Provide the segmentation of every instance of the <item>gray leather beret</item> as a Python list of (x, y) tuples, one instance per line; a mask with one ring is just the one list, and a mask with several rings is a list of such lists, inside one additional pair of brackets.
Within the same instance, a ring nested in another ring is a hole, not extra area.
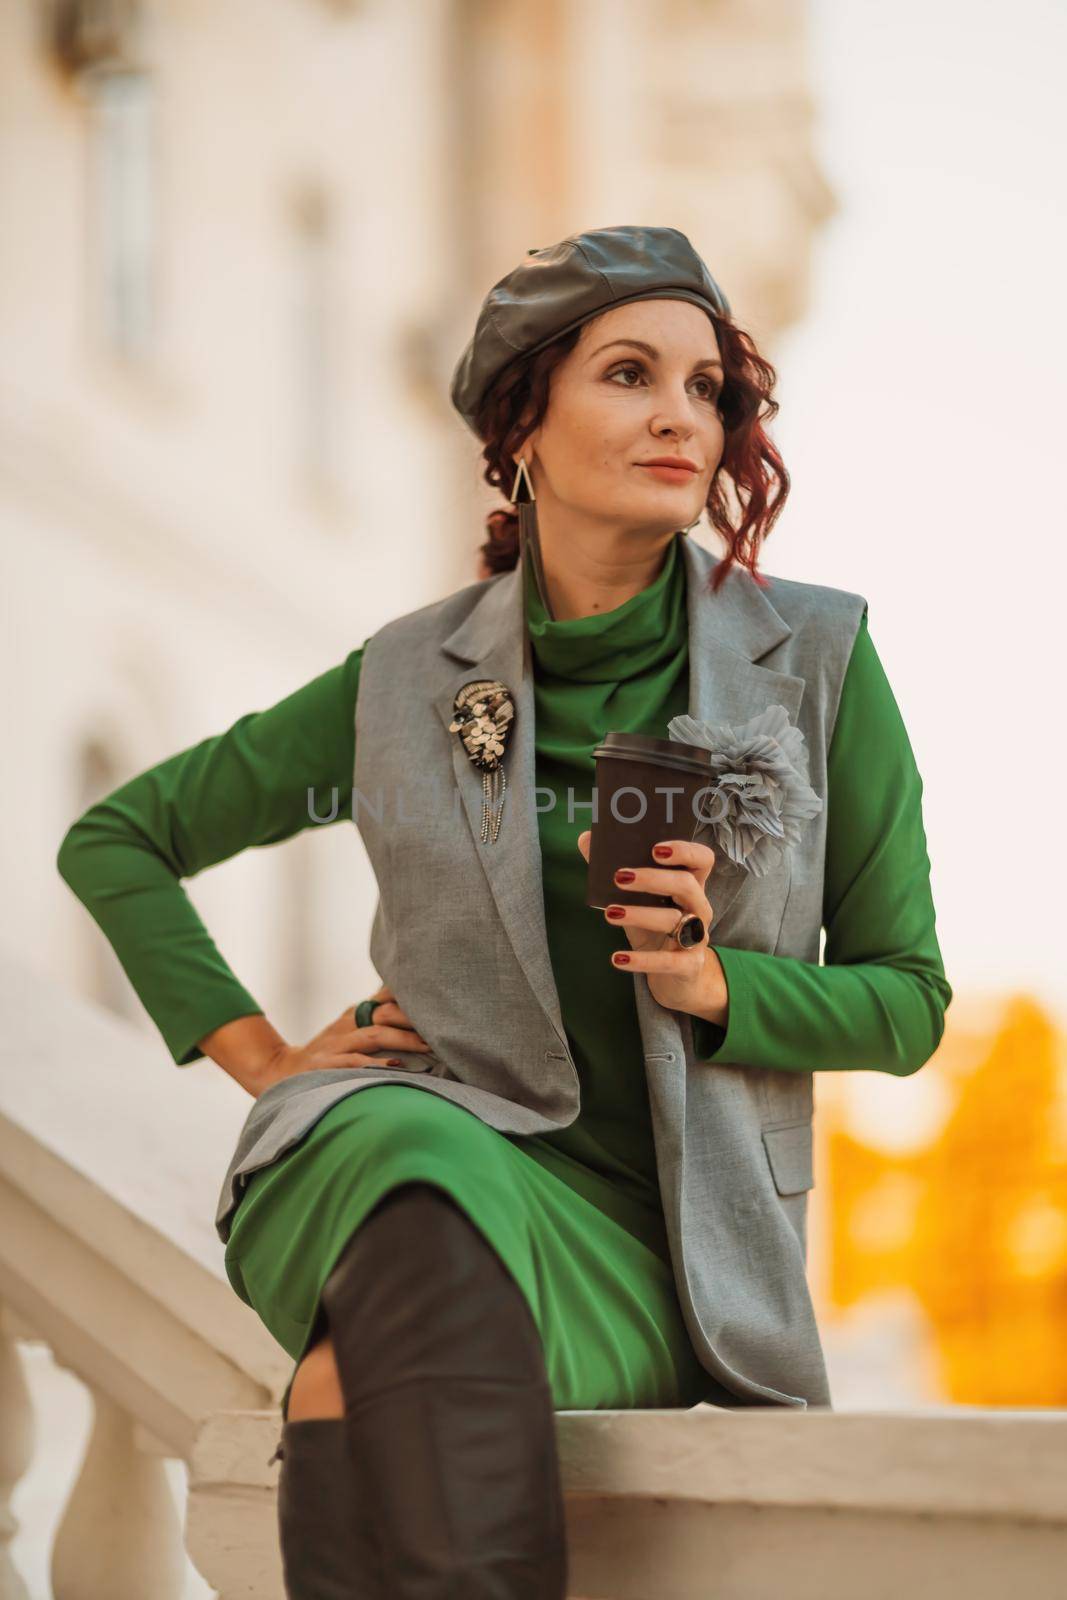
[(710, 312), (730, 315), (730, 304), (686, 236), (675, 228), (621, 226), (578, 233), (550, 247), (528, 250), (527, 258), (491, 288), (481, 307), (474, 332), (455, 369), (450, 388), (451, 401), (472, 431), (482, 402), (500, 371), (515, 358), (532, 355), (566, 332), (616, 306), (645, 298), (684, 298)]

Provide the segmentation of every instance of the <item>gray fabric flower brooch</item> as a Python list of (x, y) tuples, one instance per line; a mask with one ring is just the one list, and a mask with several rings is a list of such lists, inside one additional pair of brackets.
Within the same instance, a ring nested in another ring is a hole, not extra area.
[(739, 727), (701, 722), (687, 715), (675, 717), (668, 724), (669, 737), (710, 750), (717, 780), (711, 793), (701, 796), (696, 815), (713, 830), (714, 848), (760, 878), (800, 839), (800, 823), (820, 813), (824, 804), (808, 782), (805, 738), (798, 727), (791, 725), (784, 705), (774, 703)]

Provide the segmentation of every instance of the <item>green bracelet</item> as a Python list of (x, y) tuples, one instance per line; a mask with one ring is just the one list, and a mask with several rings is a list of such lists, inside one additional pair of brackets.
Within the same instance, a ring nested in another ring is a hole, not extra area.
[(372, 1025), (372, 1011), (381, 1002), (376, 999), (367, 999), (358, 1003), (355, 1008), (355, 1025), (362, 1028)]

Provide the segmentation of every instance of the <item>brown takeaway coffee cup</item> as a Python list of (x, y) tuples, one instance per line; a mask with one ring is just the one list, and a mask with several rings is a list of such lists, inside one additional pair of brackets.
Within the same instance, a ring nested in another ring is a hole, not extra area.
[(717, 778), (708, 749), (675, 740), (624, 732), (609, 732), (594, 750), (596, 776), (587, 881), (587, 905), (600, 910), (611, 903), (665, 907), (676, 906), (672, 897), (619, 887), (613, 880), (617, 868), (656, 866), (651, 847), (667, 839), (694, 839), (709, 834), (707, 816), (714, 816)]

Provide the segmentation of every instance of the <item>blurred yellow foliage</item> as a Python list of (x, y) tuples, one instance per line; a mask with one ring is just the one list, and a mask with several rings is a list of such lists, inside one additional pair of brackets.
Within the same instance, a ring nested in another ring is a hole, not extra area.
[(1010, 999), (992, 1028), (981, 1034), (950, 1026), (937, 1053), (921, 1071), (943, 1075), (950, 1109), (939, 1130), (919, 1149), (891, 1151), (859, 1138), (848, 1126), (847, 1102), (832, 1107), (826, 1148), (829, 1186), (827, 1292), (829, 1305), (843, 1311), (871, 1293), (905, 1285), (926, 1313), (945, 1400), (965, 1405), (1067, 1406), (1067, 1127), (1063, 1043), (1052, 1020), (1034, 1000), (1024, 996)]

